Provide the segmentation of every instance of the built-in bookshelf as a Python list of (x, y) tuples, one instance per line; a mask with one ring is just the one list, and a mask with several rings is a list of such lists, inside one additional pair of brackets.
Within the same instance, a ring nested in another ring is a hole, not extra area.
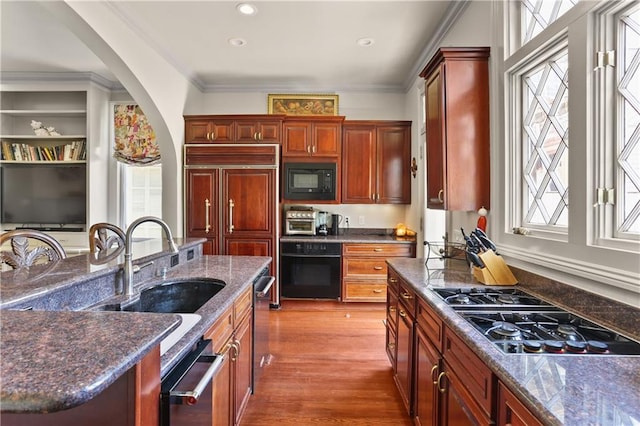
[[(51, 230), (57, 230), (55, 238), (76, 240), (71, 246), (84, 243), (88, 221), (88, 137), (87, 90), (15, 91), (4, 91), (0, 92), (0, 169), (1, 185), (0, 210), (2, 214), (2, 231), (22, 227)], [(50, 128), (50, 133), (44, 130), (34, 131), (32, 121), (41, 122), (43, 128)]]
[[(87, 100), (86, 91), (3, 91), (0, 98), (0, 141), (2, 145), (1, 158), (3, 162), (14, 162), (67, 161), (82, 162), (86, 161), (87, 119)], [(54, 128), (59, 135), (37, 135), (31, 125), (32, 121), (40, 122), (45, 128)]]

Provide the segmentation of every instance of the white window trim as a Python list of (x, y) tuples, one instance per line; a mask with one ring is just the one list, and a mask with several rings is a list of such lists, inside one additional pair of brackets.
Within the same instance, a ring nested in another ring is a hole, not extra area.
[[(492, 167), (492, 217), (490, 221), (490, 233), (500, 248), (500, 252), (510, 265), (609, 297), (634, 306), (640, 305), (640, 270), (638, 254), (630, 252), (590, 246), (587, 241), (590, 237), (587, 224), (588, 215), (593, 213), (591, 192), (585, 188), (591, 183), (584, 180), (586, 166), (580, 174), (570, 167), (571, 204), (578, 206), (580, 218), (570, 217), (569, 242), (549, 240), (530, 235), (517, 235), (513, 233), (510, 220), (513, 214), (514, 201), (511, 196), (513, 183), (510, 177), (514, 166), (510, 144), (513, 133), (505, 119), (505, 111), (514, 108), (505, 88), (508, 83), (506, 71), (511, 69), (534, 50), (531, 43), (544, 36), (544, 32), (538, 35), (528, 44), (513, 54), (505, 31), (518, 30), (515, 19), (507, 19), (513, 11), (509, 8), (510, 2), (492, 1), (494, 23), (493, 28), (491, 66), (493, 70), (491, 84), (491, 123), (492, 133), (491, 156), (496, 167)], [(601, 7), (605, 2), (582, 1), (575, 6), (570, 13), (562, 16), (549, 27), (559, 32), (559, 28), (566, 27), (597, 7)], [(571, 160), (589, 164), (592, 160), (592, 130), (583, 125), (584, 117), (580, 119), (582, 143), (587, 139), (589, 149), (577, 156), (574, 149)], [(591, 64), (591, 52), (582, 47), (580, 62)], [(583, 25), (578, 34), (568, 34), (587, 37), (593, 29)], [(582, 104), (576, 114), (582, 114), (592, 106)], [(569, 71), (585, 74), (584, 69)], [(572, 128), (570, 138), (578, 133)], [(571, 184), (578, 178), (578, 188)], [(570, 87), (574, 80), (570, 74)]]

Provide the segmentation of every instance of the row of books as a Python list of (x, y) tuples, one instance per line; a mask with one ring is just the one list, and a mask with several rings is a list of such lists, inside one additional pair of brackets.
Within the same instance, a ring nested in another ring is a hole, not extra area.
[(73, 141), (64, 145), (54, 146), (39, 146), (22, 143), (15, 143), (2, 141), (2, 160), (13, 161), (71, 161), (75, 160), (80, 161), (86, 160), (86, 140)]

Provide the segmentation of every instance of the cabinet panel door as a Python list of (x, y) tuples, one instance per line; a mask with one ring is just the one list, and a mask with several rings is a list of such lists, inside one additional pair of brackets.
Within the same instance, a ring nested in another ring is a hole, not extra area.
[(495, 424), (477, 403), (472, 395), (465, 387), (462, 382), (446, 362), (442, 365), (445, 372), (445, 377), (438, 381), (438, 385), (447, 390), (442, 394), (441, 419), (443, 425), (476, 425), (487, 426)]
[(446, 171), (446, 154), (444, 151), (445, 137), (444, 132), (444, 104), (442, 82), (441, 68), (439, 68), (426, 80), (426, 148), (427, 204), (428, 208), (441, 209), (445, 208), (445, 198), (446, 196), (444, 184)]
[(418, 326), (416, 333), (416, 359), (414, 376), (415, 378), (415, 400), (414, 411), (415, 423), (422, 426), (434, 426), (438, 425), (439, 408), (439, 393), (435, 384), (439, 373), (440, 360), (440, 356), (438, 352), (426, 337)]
[(411, 404), (412, 359), (413, 337), (413, 320), (403, 307), (399, 304), (398, 309), (397, 338), (397, 344), (396, 361), (397, 369), (395, 377), (394, 377), (406, 409), (409, 415), (412, 409)]
[(409, 204), (411, 199), (410, 156), (411, 156), (410, 127), (378, 127), (377, 132), (377, 191), (376, 201), (379, 203), (396, 204)]
[(211, 134), (210, 121), (208, 120), (187, 120), (185, 126), (185, 143), (210, 143), (210, 132)]
[(246, 256), (271, 256), (273, 252), (271, 247), (272, 247), (271, 239), (265, 239), (259, 240), (254, 238), (252, 239), (246, 239), (227, 237), (225, 240), (225, 254), (229, 255)]
[(223, 171), (223, 193), (222, 202), (224, 230), (222, 235), (229, 236), (246, 236), (255, 237), (256, 235), (271, 236), (274, 230), (275, 200), (275, 171), (271, 169), (231, 169)]
[(341, 138), (340, 131), (340, 124), (336, 123), (315, 123), (313, 127), (313, 133), (314, 139), (312, 151), (313, 151), (313, 155), (321, 156), (338, 157), (341, 151), (341, 146), (340, 142)]
[(251, 343), (253, 339), (252, 315), (248, 314), (244, 319), (241, 324), (236, 328), (235, 341), (238, 345), (239, 349), (235, 358), (234, 365), (234, 397), (235, 419), (235, 424), (239, 424), (243, 413), (245, 409), (252, 391), (252, 374), (253, 364)]
[(187, 189), (187, 194), (186, 198), (187, 208), (187, 237), (199, 237), (214, 238), (217, 232), (218, 192), (218, 171), (215, 169), (189, 169), (186, 171)]
[(233, 413), (232, 386), (232, 380), (233, 364), (231, 360), (231, 347), (228, 345), (223, 353), (225, 357), (222, 367), (213, 379), (212, 387), (213, 393), (213, 426), (232, 426), (234, 417)]
[(498, 390), (498, 414), (497, 425), (502, 426), (510, 425), (513, 426), (542, 426), (542, 424), (503, 383), (500, 382)]
[(234, 129), (234, 122), (231, 120), (223, 120), (219, 121), (212, 122), (211, 129), (212, 133), (211, 140), (215, 142), (232, 142), (235, 140)]
[(311, 127), (310, 123), (286, 122), (283, 125), (283, 149), (282, 156), (307, 157), (310, 155), (310, 149), (309, 140), (311, 136)]
[(237, 122), (236, 125), (236, 138), (237, 142), (254, 143), (258, 141), (258, 123), (254, 122)]
[(263, 122), (259, 123), (258, 130), (260, 138), (258, 142), (267, 143), (281, 143), (281, 122), (273, 123), (267, 122)]
[(343, 127), (343, 157), (342, 180), (342, 202), (346, 203), (369, 204), (373, 203), (372, 196), (374, 187), (376, 151), (375, 131), (373, 126), (364, 126), (348, 128)]

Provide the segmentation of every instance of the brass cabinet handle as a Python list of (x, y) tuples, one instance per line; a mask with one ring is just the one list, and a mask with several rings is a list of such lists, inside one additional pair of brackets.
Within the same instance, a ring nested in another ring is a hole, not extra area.
[(401, 297), (407, 300), (408, 300), (412, 299), (412, 295), (410, 295), (410, 294), (406, 292), (402, 292), (401, 295)]
[(441, 386), (441, 384), (440, 383), (442, 378), (446, 376), (446, 372), (441, 372), (438, 376), (438, 377), (435, 383), (437, 384), (439, 392), (443, 394), (446, 392), (446, 388)]
[(229, 226), (228, 231), (229, 233), (233, 233), (234, 228), (233, 221), (233, 210), (235, 206), (234, 200), (233, 199), (229, 199)]
[(406, 317), (406, 312), (404, 310), (400, 310), (399, 313), (400, 316), (404, 318)]
[(204, 201), (205, 207), (205, 233), (209, 233), (211, 229), (210, 220), (210, 212), (209, 214), (211, 204), (208, 198)]
[(443, 197), (444, 193), (444, 191), (442, 188), (438, 193), (437, 198), (430, 198), (430, 202), (434, 203), (438, 203), (440, 204), (444, 203)]
[(372, 250), (375, 252), (382, 252), (383, 250), (383, 248), (377, 247)]
[(434, 378), (434, 374), (437, 370), (438, 368), (438, 364), (434, 364), (431, 370), (430, 376), (433, 380), (433, 385), (437, 385), (437, 378)]
[(388, 282), (391, 283), (396, 283), (397, 281), (397, 279), (395, 278), (390, 277), (389, 279), (388, 277)]
[(378, 271), (383, 269), (383, 267), (381, 266), (374, 266), (373, 269)]
[(233, 350), (233, 353), (231, 357), (231, 361), (235, 362), (238, 358), (240, 351), (239, 347), (236, 340), (235, 340), (229, 344)]
[(210, 140), (210, 132), (207, 132), (206, 137), (207, 140)]
[(390, 349), (394, 349), (395, 347), (395, 343), (390, 342), (388, 345), (389, 350)]
[(381, 289), (373, 289), (373, 293), (379, 294), (383, 292), (382, 291)]
[(312, 147), (312, 153), (314, 153), (315, 155), (316, 151), (316, 147), (314, 144)]
[(395, 306), (390, 306), (389, 308), (389, 312), (392, 313), (396, 312), (396, 310)]

